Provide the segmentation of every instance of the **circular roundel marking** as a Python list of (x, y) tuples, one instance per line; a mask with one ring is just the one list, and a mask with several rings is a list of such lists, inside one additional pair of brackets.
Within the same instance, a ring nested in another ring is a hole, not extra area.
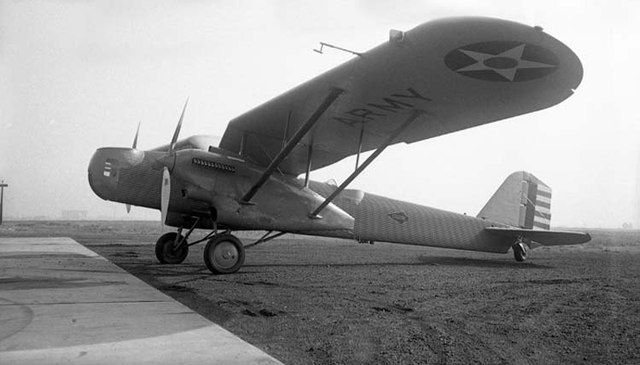
[(558, 62), (556, 55), (546, 48), (517, 41), (490, 41), (467, 45), (453, 50), (446, 55), (444, 60), (447, 67), (453, 71), (464, 76), (487, 81), (506, 82), (516, 82), (532, 80), (547, 76), (557, 70)]

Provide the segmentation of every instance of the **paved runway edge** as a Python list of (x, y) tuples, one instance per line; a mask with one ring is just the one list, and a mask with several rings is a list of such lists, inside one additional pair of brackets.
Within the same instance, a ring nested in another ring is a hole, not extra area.
[(0, 364), (69, 363), (76, 364), (129, 363), (144, 364), (148, 363), (231, 364), (281, 364), (277, 360), (143, 282), (87, 248), (68, 238), (0, 238)]

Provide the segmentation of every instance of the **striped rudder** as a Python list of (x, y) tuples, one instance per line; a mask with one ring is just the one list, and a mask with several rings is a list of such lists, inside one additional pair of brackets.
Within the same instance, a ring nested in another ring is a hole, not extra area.
[(551, 197), (551, 188), (538, 179), (531, 173), (520, 171), (512, 174), (507, 178), (478, 215), (481, 218), (521, 228), (549, 230), (551, 215), (550, 209)]
[(550, 207), (551, 201), (551, 189), (546, 185), (529, 173), (528, 179), (523, 180), (523, 185), (526, 184), (527, 190), (523, 189), (523, 200), (521, 208), (522, 216), (520, 227), (524, 228), (549, 230), (551, 217)]

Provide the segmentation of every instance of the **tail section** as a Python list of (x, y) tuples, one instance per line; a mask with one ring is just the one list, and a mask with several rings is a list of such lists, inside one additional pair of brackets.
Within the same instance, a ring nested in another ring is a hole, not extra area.
[(531, 229), (549, 230), (551, 215), (550, 211), (551, 203), (551, 188), (538, 179), (533, 174), (523, 171), (511, 173), (506, 179), (480, 212), (477, 217), (520, 228)]
[[(525, 228), (549, 230), (550, 226), (551, 214), (550, 210), (551, 206), (551, 188), (538, 180), (537, 183), (532, 181), (528, 183), (527, 206), (525, 210)], [(532, 179), (537, 179), (531, 175)]]

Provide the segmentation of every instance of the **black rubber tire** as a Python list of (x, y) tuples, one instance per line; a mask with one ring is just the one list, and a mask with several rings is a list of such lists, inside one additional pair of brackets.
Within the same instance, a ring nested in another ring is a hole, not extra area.
[(525, 248), (523, 243), (517, 243), (512, 246), (514, 257), (517, 262), (521, 262), (525, 261), (527, 257), (527, 253), (526, 248)]
[(229, 274), (237, 272), (243, 264), (245, 259), (245, 251), (242, 242), (235, 236), (228, 234), (223, 234), (212, 237), (208, 242), (204, 250), (204, 261), (208, 269), (214, 274)]
[[(177, 232), (170, 232), (164, 234), (160, 236), (156, 243), (155, 248), (155, 252), (156, 256), (160, 263), (165, 264), (179, 264), (183, 262), (186, 258), (188, 254), (189, 250), (189, 246), (187, 244), (183, 244), (179, 250), (174, 250), (174, 244), (177, 236)], [(182, 236), (179, 238), (182, 239)]]

